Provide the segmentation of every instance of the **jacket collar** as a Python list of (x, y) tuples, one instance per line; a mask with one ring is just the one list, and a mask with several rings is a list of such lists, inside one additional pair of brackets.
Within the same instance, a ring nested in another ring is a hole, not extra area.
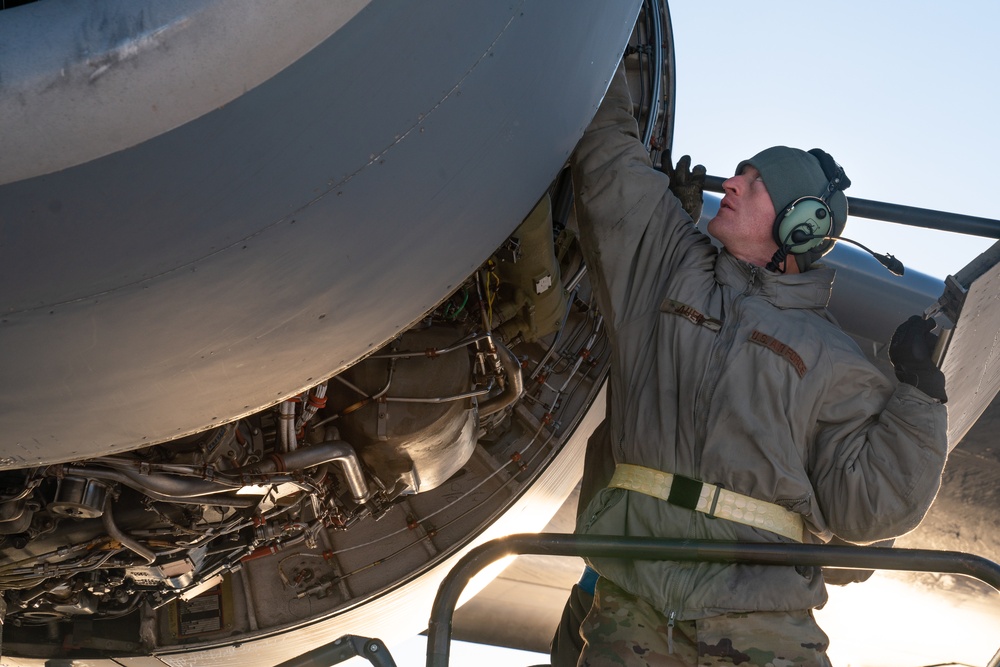
[(827, 307), (831, 296), (833, 283), (835, 278), (835, 269), (822, 265), (814, 265), (806, 272), (799, 274), (781, 274), (758, 267), (735, 257), (723, 249), (718, 256), (715, 267), (715, 274), (717, 283), (745, 292), (751, 284), (750, 293), (764, 299), (779, 308), (812, 309)]

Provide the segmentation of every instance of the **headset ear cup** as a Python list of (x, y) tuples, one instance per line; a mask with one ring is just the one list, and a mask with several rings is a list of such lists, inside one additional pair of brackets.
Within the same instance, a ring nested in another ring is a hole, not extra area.
[[(833, 228), (833, 215), (831, 209), (822, 199), (815, 197), (803, 197), (792, 203), (776, 218), (773, 229), (774, 240), (779, 247), (787, 246), (789, 254), (802, 254), (824, 243), (824, 237), (829, 235)], [(794, 236), (797, 231), (809, 238), (795, 242)]]

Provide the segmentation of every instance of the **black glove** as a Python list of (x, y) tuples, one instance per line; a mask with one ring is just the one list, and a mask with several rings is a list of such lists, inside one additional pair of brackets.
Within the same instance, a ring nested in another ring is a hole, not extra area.
[(933, 319), (924, 319), (916, 314), (898, 327), (892, 337), (889, 346), (889, 357), (894, 367), (898, 380), (916, 387), (928, 395), (939, 400), (943, 403), (947, 402), (944, 373), (932, 362), (932, 354), (938, 337), (930, 332), (936, 324)]
[(670, 151), (664, 151), (660, 168), (670, 179), (669, 189), (679, 200), (683, 208), (691, 217), (696, 224), (701, 216), (703, 201), (702, 195), (704, 188), (706, 170), (704, 166), (698, 164), (691, 170), (691, 159), (687, 154), (678, 160), (676, 167), (672, 166)]

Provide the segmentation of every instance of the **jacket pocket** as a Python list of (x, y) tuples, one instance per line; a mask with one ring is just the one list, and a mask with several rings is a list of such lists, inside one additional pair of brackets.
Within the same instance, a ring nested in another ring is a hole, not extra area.
[(624, 516), (608, 521), (607, 514), (620, 504), (625, 495), (625, 490), (618, 488), (603, 488), (592, 499), (578, 519), (577, 524), (577, 532), (584, 534), (603, 534), (622, 535), (625, 527)]

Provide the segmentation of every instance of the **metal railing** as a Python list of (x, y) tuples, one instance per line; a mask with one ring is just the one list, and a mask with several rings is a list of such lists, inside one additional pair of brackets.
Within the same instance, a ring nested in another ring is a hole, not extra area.
[[(659, 560), (790, 566), (800, 565), (872, 570), (876, 569), (957, 574), (973, 577), (1000, 591), (1000, 564), (975, 555), (950, 551), (844, 546), (721, 542), (717, 541), (574, 535), (576, 534), (516, 534), (490, 541), (472, 550), (457, 563), (441, 583), (432, 607), (427, 633), (427, 667), (448, 667), (453, 617), (460, 595), (473, 576), (493, 562), (508, 556), (529, 555), (626, 558), (636, 560)], [(376, 667), (396, 667), (392, 657), (381, 640), (349, 635), (284, 663), (277, 667), (325, 667), (355, 656), (365, 657)], [(1000, 667), (999, 649), (986, 667)]]
[[(534, 555), (596, 557), (619, 557), (637, 560), (659, 560), (778, 565), (800, 565), (863, 569), (879, 569), (959, 574), (977, 578), (1000, 592), (1000, 565), (979, 556), (957, 552), (911, 549), (791, 544), (738, 543), (713, 541), (556, 534), (521, 534), (493, 540), (475, 548), (459, 561), (442, 582), (432, 607), (428, 628), (427, 667), (445, 667), (449, 664), (450, 644), (453, 615), (461, 592), (476, 573), (498, 559), (513, 555)], [(1000, 649), (987, 666), (1000, 667)]]

